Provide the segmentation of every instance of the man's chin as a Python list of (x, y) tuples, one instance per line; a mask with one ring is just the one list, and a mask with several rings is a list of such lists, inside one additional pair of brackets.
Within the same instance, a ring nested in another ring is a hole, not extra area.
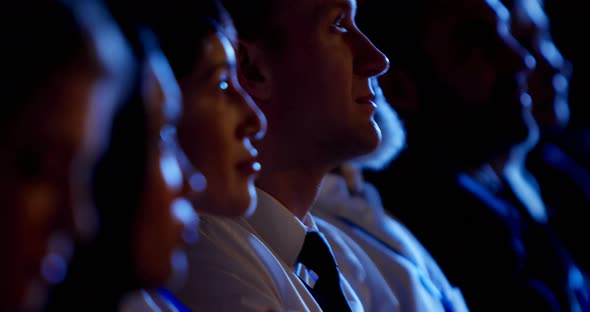
[(373, 152), (379, 147), (382, 141), (382, 134), (381, 130), (376, 122), (372, 118), (370, 128), (367, 132), (367, 148), (369, 149), (365, 154)]
[(363, 137), (358, 137), (356, 141), (358, 143), (354, 147), (354, 158), (364, 156), (373, 152), (378, 148), (381, 142), (381, 134), (379, 130), (375, 129), (374, 131), (368, 131)]

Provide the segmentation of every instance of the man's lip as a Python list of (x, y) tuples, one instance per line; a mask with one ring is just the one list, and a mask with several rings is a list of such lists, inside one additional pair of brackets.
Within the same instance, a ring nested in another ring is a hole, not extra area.
[(355, 102), (364, 110), (371, 114), (372, 115), (375, 113), (377, 106), (375, 102), (375, 96), (373, 95), (366, 95), (368, 96), (364, 96), (357, 98)]
[(373, 94), (369, 94), (369, 95), (358, 97), (355, 101), (360, 104), (370, 104), (375, 105), (375, 95)]

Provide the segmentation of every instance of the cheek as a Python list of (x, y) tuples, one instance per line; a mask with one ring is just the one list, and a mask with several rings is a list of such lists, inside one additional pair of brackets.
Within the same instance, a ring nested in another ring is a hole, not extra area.
[(136, 249), (135, 262), (141, 277), (149, 286), (156, 286), (165, 282), (171, 273), (171, 260), (173, 251), (179, 243), (180, 239), (180, 227), (173, 217), (170, 206), (169, 201), (156, 196), (151, 196), (148, 198), (154, 200), (143, 205), (143, 215), (138, 218), (135, 236), (136, 237), (135, 248)]
[(47, 183), (37, 183), (28, 185), (22, 188), (20, 205), (22, 209), (21, 219), (28, 227), (41, 229), (49, 223), (54, 218), (57, 213), (58, 199), (58, 190)]
[[(192, 145), (194, 164), (196, 168), (206, 173), (225, 167), (235, 149), (236, 145), (241, 143), (237, 138), (238, 124), (236, 115), (233, 111), (228, 110), (214, 114), (204, 115), (205, 118), (194, 121), (200, 125), (196, 130), (185, 139)], [(206, 178), (211, 178), (207, 175)]]
[[(327, 51), (325, 50), (321, 54), (316, 55), (311, 65), (311, 69), (314, 74), (314, 77), (321, 78), (321, 88), (341, 89), (346, 87), (350, 87), (351, 81), (354, 77), (353, 66), (353, 59), (349, 46), (344, 46), (344, 47)], [(303, 80), (306, 81), (310, 80), (309, 75)]]
[(226, 131), (220, 131), (215, 133), (211, 133), (209, 137), (205, 139), (208, 143), (205, 148), (200, 151), (205, 151), (200, 163), (197, 166), (204, 174), (207, 181), (207, 187), (205, 190), (206, 193), (221, 194), (226, 190), (231, 181), (232, 175), (231, 177), (233, 166), (235, 165), (232, 161), (232, 155), (235, 149), (237, 143), (236, 139), (228, 136), (227, 129), (218, 129)]
[(43, 256), (41, 250), (45, 249), (48, 240), (51, 233), (58, 229), (56, 222), (60, 214), (60, 194), (59, 189), (48, 183), (36, 183), (27, 185), (21, 188), (18, 207), (20, 211), (18, 218), (17, 239), (22, 242), (26, 241), (26, 244), (20, 245), (32, 254), (28, 256), (39, 258)]
[[(51, 235), (58, 230), (57, 221), (60, 216), (58, 194), (53, 187), (37, 183), (21, 185), (15, 193), (14, 207), (18, 212), (10, 217), (10, 223), (7, 228), (3, 228), (2, 232), (9, 240), (9, 245), (4, 247), (12, 251), (3, 256), (2, 265), (7, 264), (6, 269), (10, 270), (6, 277), (14, 287), (20, 288), (15, 291), (21, 291), (34, 280), (41, 278), (41, 263), (48, 253), (48, 247)], [(5, 272), (3, 267), (0, 271)]]
[(172, 232), (171, 229), (175, 223), (172, 213), (172, 203), (177, 193), (169, 186), (164, 178), (164, 173), (161, 171), (167, 168), (160, 166), (159, 159), (154, 159), (151, 163), (147, 182), (145, 195), (142, 206), (144, 219), (148, 225), (153, 224), (153, 231), (157, 232), (160, 231), (167, 236), (171, 236), (166, 234)]
[(242, 147), (240, 142), (235, 135), (236, 128), (232, 126), (232, 122), (228, 120), (226, 123), (211, 127), (209, 134), (205, 137), (201, 136), (201, 142), (205, 145), (200, 151), (199, 163), (195, 163), (196, 168), (202, 171), (207, 181), (207, 186), (204, 192), (204, 201), (196, 205), (196, 209), (215, 214), (230, 215), (235, 215), (235, 212), (225, 212), (223, 211), (239, 209), (235, 202), (238, 193), (245, 189), (244, 182), (238, 176), (236, 167), (240, 159), (234, 156), (235, 154), (245, 156), (245, 151), (239, 152)]
[(158, 157), (153, 160), (150, 165), (151, 169), (149, 175), (149, 183), (146, 188), (146, 195), (145, 206), (150, 210), (149, 215), (154, 223), (162, 225), (163, 230), (168, 230), (178, 226), (179, 222), (174, 217), (172, 209), (174, 201), (181, 195), (183, 185), (183, 177), (178, 166), (171, 154), (165, 153), (158, 153)]

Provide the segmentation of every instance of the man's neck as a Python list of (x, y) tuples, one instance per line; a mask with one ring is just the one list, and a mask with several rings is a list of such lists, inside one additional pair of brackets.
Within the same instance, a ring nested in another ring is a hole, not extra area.
[(324, 177), (329, 171), (294, 169), (288, 170), (270, 170), (265, 173), (262, 171), (256, 182), (256, 186), (273, 197), (282, 204), (298, 218), (302, 221), (311, 208), (315, 200)]

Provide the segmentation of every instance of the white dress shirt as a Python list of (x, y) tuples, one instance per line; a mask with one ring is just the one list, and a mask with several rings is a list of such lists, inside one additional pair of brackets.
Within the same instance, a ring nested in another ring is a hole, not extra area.
[[(257, 189), (258, 197), (257, 209), (250, 218), (228, 218), (206, 215), (202, 215), (199, 227), (200, 240), (188, 250), (189, 266), (189, 275), (184, 287), (175, 293), (182, 303), (196, 311), (322, 311), (302, 281), (308, 279), (299, 265), (295, 264), (308, 229), (317, 229), (311, 215), (307, 215), (302, 222), (281, 204), (263, 191)], [(361, 302), (346, 279), (342, 277), (341, 282), (344, 294), (354, 312), (364, 311)]]
[(362, 302), (365, 311), (374, 312), (391, 312), (404, 311), (401, 306), (394, 291), (388, 284), (379, 270), (377, 266), (365, 251), (350, 237), (341, 230), (325, 221), (314, 216), (317, 226), (327, 239), (335, 256), (337, 263), (341, 273), (348, 281)]
[[(365, 183), (363, 196), (352, 196), (343, 177), (331, 173), (324, 179), (320, 193), (311, 211), (321, 230), (326, 231), (320, 222), (321, 219), (343, 231), (359, 245), (369, 256), (377, 266), (389, 286), (396, 295), (400, 305), (401, 311), (426, 311), (430, 312), (445, 311), (443, 304), (443, 296), (452, 312), (469, 311), (460, 290), (450, 284), (439, 267), (431, 256), (407, 228), (384, 211), (378, 192), (371, 184)], [(348, 261), (345, 257), (337, 256), (337, 260), (342, 269), (342, 274), (348, 277), (347, 266), (343, 264)]]

